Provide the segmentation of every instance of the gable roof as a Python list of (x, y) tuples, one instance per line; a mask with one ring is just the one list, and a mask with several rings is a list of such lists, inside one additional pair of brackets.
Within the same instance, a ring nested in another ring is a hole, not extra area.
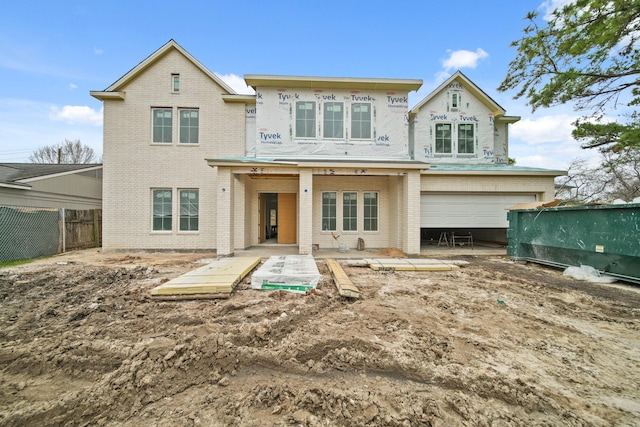
[(16, 188), (23, 189), (29, 189), (32, 187), (27, 182), (48, 178), (80, 172), (95, 170), (102, 168), (102, 164), (48, 164), (26, 163), (0, 163), (0, 187)]
[(172, 38), (168, 42), (153, 53), (108, 87), (102, 91), (90, 91), (91, 96), (101, 100), (110, 99), (124, 99), (125, 95), (123, 88), (132, 80), (142, 73), (172, 50), (178, 51), (215, 82), (219, 85), (229, 94), (235, 95), (237, 93), (216, 75), (208, 69), (194, 57), (176, 42)]
[[(417, 114), (422, 106), (429, 102), (432, 98), (438, 94), (450, 84), (457, 80), (461, 84), (479, 100), (497, 117), (504, 116), (506, 110), (496, 102), (460, 71), (456, 71), (455, 73), (434, 90), (415, 106), (410, 112), (411, 116)], [(515, 122), (519, 119), (514, 116)]]

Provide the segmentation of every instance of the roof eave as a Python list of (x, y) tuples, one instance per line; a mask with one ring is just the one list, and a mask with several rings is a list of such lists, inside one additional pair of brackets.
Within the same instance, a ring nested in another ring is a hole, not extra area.
[(267, 75), (249, 74), (244, 76), (245, 82), (255, 89), (258, 87), (272, 87), (295, 88), (318, 89), (387, 90), (415, 91), (421, 87), (423, 82), (421, 79), (401, 79), (379, 78), (361, 78), (339, 77), (299, 76)]
[(223, 94), (222, 98), (225, 103), (235, 103), (256, 104), (256, 95), (242, 94), (234, 95), (230, 94), (229, 95)]
[(122, 91), (111, 92), (103, 91), (90, 91), (90, 95), (95, 98), (102, 101), (109, 100), (124, 100), (126, 92)]

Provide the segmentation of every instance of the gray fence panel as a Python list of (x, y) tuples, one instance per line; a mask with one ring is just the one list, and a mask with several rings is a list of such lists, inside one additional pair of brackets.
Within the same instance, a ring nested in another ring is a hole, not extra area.
[(46, 209), (0, 206), (0, 261), (38, 258), (36, 257), (55, 255), (58, 251), (60, 239), (60, 213), (58, 209)]

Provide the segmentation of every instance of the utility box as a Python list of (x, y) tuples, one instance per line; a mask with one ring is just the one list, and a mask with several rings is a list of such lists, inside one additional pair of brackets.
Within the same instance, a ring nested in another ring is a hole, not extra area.
[(508, 212), (509, 226), (507, 233), (508, 241), (507, 253), (513, 260), (525, 260), (560, 267), (588, 265), (603, 273), (631, 282), (640, 283), (640, 203), (633, 204), (545, 207), (534, 209), (513, 209)]

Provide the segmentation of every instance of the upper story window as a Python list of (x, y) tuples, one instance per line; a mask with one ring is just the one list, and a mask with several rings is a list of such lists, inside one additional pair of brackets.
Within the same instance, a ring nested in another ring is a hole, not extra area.
[(351, 106), (351, 138), (356, 139), (371, 139), (372, 117), (371, 112), (372, 108), (370, 103), (353, 103)]
[(464, 124), (458, 124), (458, 154), (474, 154), (474, 125), (469, 123)]
[(152, 111), (153, 122), (152, 141), (154, 143), (172, 143), (172, 125), (173, 117), (171, 108), (153, 108)]
[(435, 154), (452, 154), (452, 127), (451, 123), (436, 123), (435, 128)]
[(187, 144), (198, 144), (199, 132), (199, 109), (179, 109), (179, 125), (180, 133), (179, 142)]
[(172, 74), (171, 77), (171, 82), (172, 92), (175, 93), (179, 93), (180, 89), (180, 75), (178, 74)]
[(344, 134), (344, 103), (340, 102), (325, 102), (323, 109), (324, 116), (323, 125), (323, 137), (328, 139), (335, 138), (343, 138)]
[(295, 122), (295, 138), (316, 138), (316, 103), (307, 101), (296, 101)]

